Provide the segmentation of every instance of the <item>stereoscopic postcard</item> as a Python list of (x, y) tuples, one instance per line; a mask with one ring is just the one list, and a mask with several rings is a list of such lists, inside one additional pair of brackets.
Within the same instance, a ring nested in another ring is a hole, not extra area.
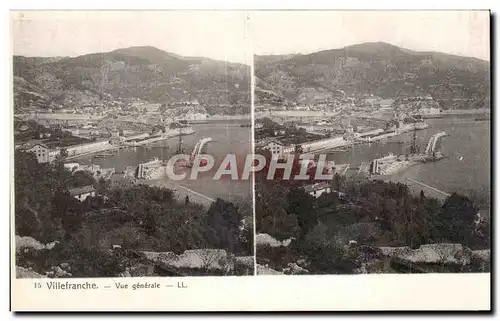
[(13, 311), (235, 311), (490, 310), (491, 192), (491, 76), (490, 11), (172, 11), (11, 11), (11, 20), (11, 172), (11, 295)]

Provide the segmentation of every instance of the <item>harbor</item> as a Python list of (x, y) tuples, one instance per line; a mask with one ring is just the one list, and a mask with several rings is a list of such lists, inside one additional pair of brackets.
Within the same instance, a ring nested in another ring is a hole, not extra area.
[[(408, 183), (420, 192), (419, 185), (411, 182), (408, 178), (421, 182), (449, 194), (454, 192), (478, 198), (482, 209), (489, 211), (490, 193), (490, 179), (489, 175), (490, 163), (490, 152), (487, 148), (489, 122), (477, 122), (470, 118), (461, 118), (459, 119), (436, 119), (428, 120), (429, 127), (421, 131), (417, 131), (416, 144), (420, 145), (423, 153), (432, 136), (440, 132), (448, 134), (438, 147), (443, 157), (438, 162), (420, 162), (403, 166), (400, 171), (395, 171), (387, 175), (379, 175), (378, 179)], [(331, 150), (327, 155), (327, 159), (340, 164), (349, 164), (354, 167), (363, 162), (368, 162), (390, 155), (401, 155), (400, 159), (406, 162), (406, 154), (411, 154), (411, 148), (414, 134), (410, 132), (388, 140), (356, 145), (345, 151)], [(430, 196), (435, 192), (429, 191)], [(465, 177), (463, 173), (468, 173)]]
[(179, 129), (171, 129), (164, 133), (159, 134), (150, 136), (141, 137), (137, 139), (128, 139), (123, 142), (124, 145), (129, 146), (135, 147), (145, 145), (164, 140), (175, 137), (188, 135), (192, 135), (196, 132), (190, 127)]
[[(245, 120), (238, 120), (218, 123), (201, 124), (191, 125), (194, 133), (187, 135), (179, 135), (141, 146), (125, 146), (114, 153), (98, 158), (82, 157), (79, 161), (85, 164), (96, 164), (104, 168), (113, 166), (120, 174), (136, 184), (142, 184), (172, 188), (176, 191), (176, 196), (184, 199), (187, 194), (192, 202), (198, 201), (205, 206), (211, 204), (212, 200), (219, 198), (237, 203), (248, 201), (252, 194), (252, 180), (235, 180), (227, 179), (213, 180), (213, 173), (200, 173), (196, 180), (187, 179), (180, 181), (173, 181), (168, 179), (165, 174), (166, 162), (174, 155), (182, 153), (190, 155), (198, 144), (198, 152), (202, 151), (213, 156), (218, 163), (228, 154), (235, 154), (238, 158), (244, 159), (248, 153), (251, 153), (251, 128), (241, 127)], [(214, 140), (202, 146), (197, 143), (209, 137)], [(191, 169), (187, 167), (183, 169), (189, 175)], [(141, 164), (142, 170), (139, 176), (138, 168)]]

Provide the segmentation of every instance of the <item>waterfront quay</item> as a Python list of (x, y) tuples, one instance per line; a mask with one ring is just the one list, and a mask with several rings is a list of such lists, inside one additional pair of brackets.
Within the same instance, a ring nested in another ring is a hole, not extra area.
[(215, 202), (215, 199), (209, 197), (203, 194), (193, 190), (179, 182), (175, 181), (170, 181), (166, 179), (158, 179), (154, 180), (145, 180), (140, 183), (141, 184), (169, 189), (174, 192), (174, 197), (180, 202), (184, 202), (187, 196), (190, 202), (202, 205), (203, 207), (208, 208)]
[(439, 200), (443, 203), (450, 194), (444, 191), (438, 189), (432, 186), (425, 184), (424, 183), (408, 177), (399, 177), (395, 175), (372, 175), (371, 178), (373, 180), (381, 180), (387, 182), (399, 183), (407, 185), (412, 194), (418, 197), (422, 191), (426, 197), (431, 197)]
[[(280, 159), (284, 159), (289, 155), (295, 153), (298, 146), (304, 155), (312, 155), (340, 148), (352, 146), (356, 144), (360, 144), (374, 142), (390, 138), (413, 131), (427, 129), (429, 125), (420, 121), (412, 123), (404, 123), (400, 121), (385, 129), (377, 128), (366, 128), (362, 131), (360, 130), (356, 131), (352, 125), (347, 125), (342, 134), (332, 135), (316, 135), (314, 131), (314, 125), (306, 128), (296, 124), (289, 124), (267, 123), (265, 126), (260, 123), (255, 135), (262, 138), (256, 142), (256, 146), (262, 149), (273, 150), (273, 154)], [(308, 138), (308, 134), (315, 134), (314, 139)]]

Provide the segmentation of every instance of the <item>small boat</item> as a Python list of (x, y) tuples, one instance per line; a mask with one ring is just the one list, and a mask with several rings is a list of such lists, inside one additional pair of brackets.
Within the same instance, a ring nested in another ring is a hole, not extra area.
[(189, 123), (187, 124), (191, 125), (206, 124), (210, 123), (206, 120), (192, 120), (187, 122)]
[(481, 117), (477, 117), (473, 120), (478, 121), (488, 121), (490, 120), (490, 116), (479, 116)]

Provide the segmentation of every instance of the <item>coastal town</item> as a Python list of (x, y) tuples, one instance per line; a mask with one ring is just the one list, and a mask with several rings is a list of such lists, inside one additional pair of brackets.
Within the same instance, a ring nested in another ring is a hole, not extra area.
[(14, 10), (10, 11), (9, 90), (8, 116), (10, 135), (9, 207), (11, 311), (82, 310), (119, 311), (125, 303), (130, 310), (185, 311), (303, 311), (396, 310), (490, 309), (493, 226), (492, 171), (492, 89), (491, 10), (207, 10)]
[[(490, 100), (487, 89), (489, 64), (484, 61), (438, 53), (411, 51), (386, 42), (367, 42), (302, 54), (267, 54), (255, 56), (255, 152), (275, 161), (280, 165), (267, 168), (256, 175), (255, 196), (257, 275), (401, 273), (489, 272), (489, 221), (490, 213), (488, 179), (488, 148), (481, 135), (489, 136)], [(464, 71), (459, 67), (464, 60), (476, 66), (475, 72)], [(470, 175), (472, 169), (486, 174), (476, 178)]]
[(232, 61), (177, 55), (149, 45), (138, 46), (132, 42), (128, 48), (115, 47), (104, 53), (101, 48), (63, 57), (33, 57), (31, 53), (13, 56), (13, 122), (16, 258), (16, 277), (104, 277), (238, 275), (252, 275), (254, 269), (251, 182), (216, 182), (217, 189), (204, 183), (203, 179), (181, 182), (167, 179), (167, 162), (174, 154), (190, 155), (189, 159), (178, 169), (189, 173), (193, 159), (213, 145), (212, 155), (223, 157), (234, 139), (242, 155), (251, 151), (250, 67), (243, 58)]
[[(408, 133), (415, 136), (417, 131), (425, 130), (430, 126), (424, 120), (434, 117), (438, 118), (445, 114), (438, 106), (431, 97), (417, 97), (401, 99), (397, 101), (372, 97), (361, 99), (343, 99), (333, 102), (321, 102), (312, 106), (302, 107), (293, 106), (285, 109), (268, 106), (266, 112), (261, 112), (256, 120), (255, 129), (256, 149), (271, 151), (273, 157), (282, 160), (298, 151), (302, 154), (315, 156), (324, 152), (341, 151), (352, 149), (354, 145), (367, 144), (382, 141)], [(445, 156), (436, 148), (439, 138), (445, 137), (447, 133), (437, 133), (432, 138), (427, 147), (421, 152), (414, 141), (405, 155), (385, 155), (357, 168), (357, 174), (363, 173), (368, 176), (393, 175), (415, 163), (437, 161)], [(328, 170), (343, 175), (355, 164), (336, 164), (330, 161)]]
[[(93, 107), (85, 106), (77, 112), (63, 109), (55, 111), (44, 109), (35, 110), (29, 113), (17, 113), (14, 117), (15, 150), (34, 153), (39, 163), (51, 163), (60, 157), (69, 162), (64, 165), (69, 169), (86, 170), (91, 171), (94, 175), (108, 179), (116, 172), (113, 168), (100, 168), (99, 165), (89, 164), (78, 167), (79, 163), (72, 163), (68, 161), (88, 156), (94, 160), (114, 155), (121, 149), (142, 146), (149, 146), (155, 143), (170, 139), (178, 138), (179, 144), (177, 152), (188, 152), (182, 145), (182, 137), (196, 134), (191, 125), (202, 124), (228, 118), (220, 116), (211, 116), (205, 113), (192, 112), (192, 107), (200, 108), (199, 102), (195, 100), (172, 103), (168, 107), (164, 104), (141, 104), (133, 103), (128, 107), (114, 106), (107, 109), (99, 105)], [(124, 172), (124, 176), (133, 178), (156, 177), (154, 173), (147, 173), (155, 163), (153, 159), (143, 167), (140, 163)], [(235, 118), (245, 119), (244, 115)]]
[[(193, 190), (165, 180), (166, 159), (155, 158), (120, 169), (103, 167), (97, 163), (105, 159), (118, 156), (125, 151), (133, 152), (137, 148), (154, 148), (158, 144), (164, 149), (162, 143), (168, 141), (177, 147), (168, 154), (182, 153), (195, 154), (206, 150), (206, 139), (202, 139), (194, 146), (183, 143), (184, 138), (196, 134), (193, 126), (221, 120), (221, 117), (192, 112), (193, 108), (200, 109), (200, 104), (195, 100), (168, 104), (133, 104), (128, 107), (113, 104), (108, 108), (99, 106), (79, 108), (78, 112), (62, 109), (53, 111), (42, 108), (26, 113), (17, 113), (14, 117), (14, 133), (15, 151), (27, 156), (32, 155), (41, 168), (49, 168), (69, 174), (76, 183), (67, 188), (67, 194), (84, 207), (98, 199), (109, 200), (111, 191), (126, 191), (132, 189), (153, 188), (169, 189), (175, 202), (197, 207), (201, 206), (199, 211), (204, 212), (220, 200), (212, 199)], [(250, 273), (253, 265), (251, 257), (237, 256), (215, 248), (213, 253), (201, 250), (186, 251), (179, 256), (173, 253), (167, 261), (162, 257), (149, 258), (156, 252), (145, 253), (142, 265), (149, 264), (149, 270), (138, 266), (126, 268), (129, 276), (158, 273), (153, 266), (167, 264), (178, 276), (196, 270), (206, 273)], [(236, 234), (251, 227), (250, 219), (241, 217)], [(56, 266), (54, 271), (46, 272), (53, 277), (72, 276), (67, 271)], [(20, 247), (40, 242), (27, 236), (17, 238)], [(109, 245), (115, 251), (134, 249), (122, 242)], [(106, 220), (112, 219), (113, 214), (102, 214), (102, 218)], [(227, 265), (217, 265), (220, 260), (227, 261)], [(245, 115), (236, 118), (245, 120)], [(61, 166), (61, 170), (57, 170), (57, 166)], [(42, 243), (39, 248), (45, 248)], [(212, 261), (212, 256), (218, 259)], [(100, 212), (106, 211), (101, 207)]]

